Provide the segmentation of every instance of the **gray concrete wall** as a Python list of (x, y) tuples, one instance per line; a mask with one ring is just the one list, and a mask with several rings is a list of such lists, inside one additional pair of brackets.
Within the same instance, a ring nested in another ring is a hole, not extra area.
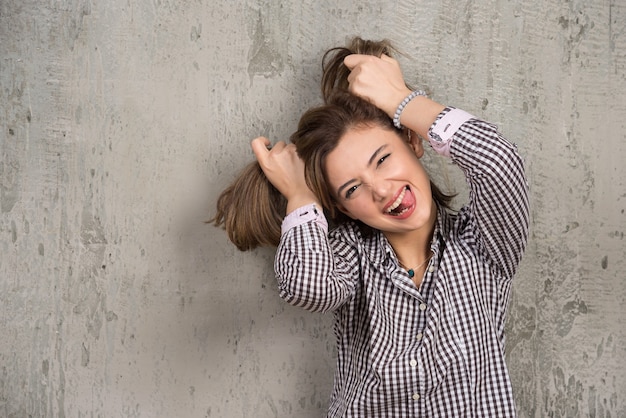
[[(330, 316), (311, 314), (285, 305), (277, 296), (270, 249), (243, 254), (236, 251), (220, 230), (204, 225), (217, 194), (252, 157), (247, 142), (259, 133), (282, 140), (294, 129), (299, 113), (317, 102), (321, 52), (355, 34), (371, 38), (391, 38), (410, 58), (401, 58), (409, 82), (429, 89), (436, 100), (461, 107), (496, 123), (526, 156), (532, 196), (532, 237), (515, 286), (509, 324), (508, 356), (521, 417), (626, 417), (626, 286), (625, 282), (626, 178), (626, 3), (620, 0), (530, 0), (522, 2), (503, 0), (350, 1), (346, 0), (189, 0), (104, 1), (78, 0), (0, 0), (0, 417), (318, 417), (325, 408), (332, 380), (334, 345)], [(431, 156), (426, 159), (431, 170), (464, 194), (463, 183), (453, 166)]]

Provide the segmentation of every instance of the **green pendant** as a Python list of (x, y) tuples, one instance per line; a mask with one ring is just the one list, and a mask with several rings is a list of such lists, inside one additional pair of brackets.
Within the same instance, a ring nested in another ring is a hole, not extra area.
[(407, 272), (410, 278), (413, 278), (415, 274), (413, 269), (409, 269)]

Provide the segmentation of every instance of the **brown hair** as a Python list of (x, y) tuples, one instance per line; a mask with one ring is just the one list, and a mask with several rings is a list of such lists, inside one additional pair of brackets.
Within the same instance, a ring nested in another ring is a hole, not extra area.
[(231, 185), (224, 190), (218, 198), (216, 206), (216, 215), (206, 223), (213, 223), (217, 226), (223, 226), (227, 233), (230, 240), (241, 251), (251, 250), (259, 246), (277, 246), (280, 240), (282, 220), (286, 211), (287, 201), (281, 194), (269, 181), (263, 172), (258, 162), (254, 161), (246, 166), (238, 175)]
[[(391, 55), (392, 49), (388, 41), (373, 42), (355, 38), (345, 47), (334, 48), (325, 53), (323, 60), (322, 95), (325, 103), (304, 113), (299, 122), (297, 130), (291, 135), (290, 140), (296, 147), (298, 155), (305, 162), (305, 176), (308, 185), (320, 201), (331, 224), (337, 225), (352, 220), (337, 209), (325, 172), (325, 161), (328, 154), (333, 151), (345, 133), (353, 128), (379, 126), (396, 132), (402, 139), (406, 136), (401, 131), (396, 129), (387, 114), (372, 104), (348, 92), (348, 70), (343, 63), (345, 56), (356, 53), (380, 56), (384, 54)], [(281, 225), (286, 209), (286, 200), (268, 181), (256, 160), (244, 168), (230, 186), (221, 193), (218, 199), (216, 215), (208, 222), (225, 228), (231, 241), (242, 251), (250, 250), (263, 245), (278, 246), (281, 235)], [(443, 193), (431, 182), (432, 195), (437, 204), (449, 209), (452, 197)], [(373, 230), (362, 222), (356, 221), (364, 235), (369, 235)]]
[(323, 72), (321, 85), (322, 95), (325, 102), (336, 92), (340, 90), (347, 91), (349, 86), (348, 79), (350, 71), (343, 63), (344, 59), (349, 55), (356, 54), (370, 55), (379, 57), (384, 54), (392, 57), (396, 51), (388, 40), (374, 41), (366, 40), (356, 37), (351, 40), (346, 47), (336, 47), (329, 50), (324, 54), (322, 61), (322, 68)]

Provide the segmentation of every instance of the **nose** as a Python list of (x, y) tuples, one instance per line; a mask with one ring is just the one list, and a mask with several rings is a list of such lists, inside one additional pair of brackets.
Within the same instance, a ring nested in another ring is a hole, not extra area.
[(371, 179), (373, 180), (369, 183), (369, 187), (371, 191), (373, 200), (376, 201), (384, 201), (389, 197), (391, 189), (391, 183), (382, 179)]

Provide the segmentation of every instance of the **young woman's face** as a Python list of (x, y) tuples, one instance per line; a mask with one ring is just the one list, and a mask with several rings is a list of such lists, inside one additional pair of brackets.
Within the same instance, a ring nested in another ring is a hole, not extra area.
[(399, 233), (410, 232), (425, 227), (430, 227), (434, 204), (428, 175), (417, 158), (424, 152), (420, 141), (412, 148), (400, 138), (396, 132), (376, 126), (355, 128), (347, 132), (341, 139), (338, 145), (326, 158), (326, 171), (331, 188), (340, 210), (352, 218), (359, 220), (373, 228), (389, 233)]

